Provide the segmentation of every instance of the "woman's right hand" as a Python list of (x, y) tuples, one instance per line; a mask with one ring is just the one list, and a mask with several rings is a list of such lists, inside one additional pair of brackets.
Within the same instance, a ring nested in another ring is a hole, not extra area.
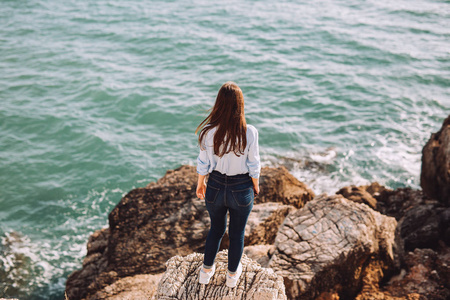
[(198, 182), (196, 192), (198, 198), (203, 200), (205, 197), (206, 188), (206, 184), (205, 175), (199, 175), (198, 178)]
[(197, 188), (196, 193), (198, 198), (202, 200), (204, 199), (206, 190), (206, 185), (202, 184), (203, 185), (198, 185)]

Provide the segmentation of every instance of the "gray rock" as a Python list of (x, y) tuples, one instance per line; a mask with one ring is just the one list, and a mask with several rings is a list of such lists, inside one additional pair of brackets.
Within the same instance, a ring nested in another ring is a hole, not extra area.
[(164, 300), (166, 299), (193, 300), (200, 299), (244, 300), (244, 299), (253, 300), (286, 299), (282, 277), (274, 273), (272, 269), (263, 268), (244, 254), (241, 260), (243, 271), (237, 283), (237, 287), (229, 288), (226, 285), (227, 259), (228, 261), (227, 250), (223, 250), (218, 253), (216, 257), (216, 270), (214, 275), (208, 285), (199, 284), (198, 279), (198, 275), (203, 263), (203, 254), (198, 253), (194, 253), (184, 257), (180, 256), (176, 256), (172, 258), (166, 263), (167, 269), (159, 283), (154, 299)]
[(159, 274), (154, 275), (150, 274), (141, 274), (133, 276), (125, 277), (118, 280), (112, 284), (107, 286), (93, 294), (83, 300), (104, 300), (102, 299), (115, 300), (129, 299), (138, 300), (146, 300), (151, 299), (154, 295), (156, 291), (157, 286), (163, 274)]
[(250, 258), (254, 260), (258, 263), (263, 267), (268, 267), (269, 261), (275, 250), (275, 247), (272, 245), (251, 245), (253, 246), (248, 246), (244, 247), (244, 254), (245, 254)]
[(361, 275), (366, 263), (372, 258), (383, 260), (386, 266), (393, 267), (396, 259), (394, 251), (395, 230), (397, 223), (395, 219), (381, 214), (371, 209), (368, 205), (353, 202), (339, 195), (328, 196), (322, 195), (309, 202), (301, 209), (289, 214), (282, 225), (275, 240), (275, 251), (269, 263), (269, 267), (273, 268), (276, 272), (284, 277), (287, 297), (291, 299), (312, 299), (329, 290), (339, 285), (345, 287), (340, 296), (344, 298), (355, 297), (361, 284)]
[[(287, 214), (295, 209), (293, 206), (280, 203), (269, 202), (254, 205), (249, 217), (245, 230), (244, 239), (244, 245), (258, 245), (273, 244), (277, 233), (280, 226), (284, 220)], [(221, 244), (220, 249), (227, 249), (229, 245), (228, 233), (225, 233)]]

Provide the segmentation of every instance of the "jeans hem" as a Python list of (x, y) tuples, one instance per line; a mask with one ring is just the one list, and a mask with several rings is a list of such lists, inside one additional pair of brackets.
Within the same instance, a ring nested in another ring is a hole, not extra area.
[(214, 264), (210, 266), (206, 265), (203, 263), (203, 268), (207, 269), (211, 269), (214, 265)]

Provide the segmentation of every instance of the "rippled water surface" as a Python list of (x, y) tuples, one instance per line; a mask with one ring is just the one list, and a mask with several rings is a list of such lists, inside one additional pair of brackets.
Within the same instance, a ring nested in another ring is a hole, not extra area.
[(24, 1), (2, 0), (0, 11), (0, 297), (18, 297), (22, 299), (63, 299), (66, 276), (80, 267), (86, 252), (86, 239), (94, 230), (107, 226), (107, 215), (125, 193), (135, 187), (142, 187), (164, 175), (165, 171), (183, 164), (194, 164), (197, 153), (195, 129), (213, 103), (219, 87), (227, 80), (235, 80), (245, 93), (247, 122), (258, 127), (263, 165), (285, 164), (295, 176), (309, 184), (316, 193), (333, 193), (344, 185), (377, 181), (391, 188), (407, 186), (419, 188), (421, 150), (431, 133), (437, 131), (450, 110), (450, 2), (429, 0), (407, 1), (370, 0), (268, 1), (141, 1), (36, 0)]

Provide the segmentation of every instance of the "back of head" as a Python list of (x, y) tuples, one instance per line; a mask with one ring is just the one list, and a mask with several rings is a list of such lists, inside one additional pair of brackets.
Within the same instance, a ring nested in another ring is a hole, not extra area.
[(218, 93), (215, 104), (210, 113), (197, 128), (196, 133), (200, 130), (199, 139), (200, 148), (202, 146), (202, 142), (207, 132), (213, 128), (216, 128), (214, 139), (214, 153), (220, 157), (227, 153), (233, 151), (236, 155), (243, 154), (245, 148), (247, 143), (246, 136), (246, 123), (244, 111), (244, 99), (242, 91), (236, 83), (229, 81), (222, 85)]

